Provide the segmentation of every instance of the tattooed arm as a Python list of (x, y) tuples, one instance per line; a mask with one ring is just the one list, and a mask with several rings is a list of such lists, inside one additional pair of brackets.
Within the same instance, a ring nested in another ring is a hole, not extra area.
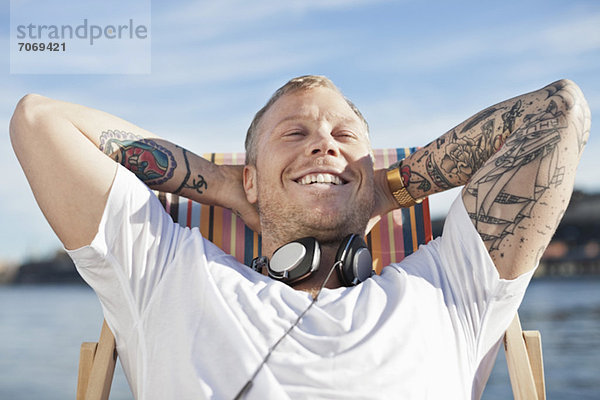
[(254, 206), (247, 202), (242, 182), (243, 166), (223, 165), (217, 165), (183, 148), (163, 139), (158, 138), (148, 133), (140, 133), (140, 128), (132, 128), (133, 131), (106, 130), (101, 132), (98, 145), (100, 150), (117, 162), (136, 174), (137, 177), (153, 189), (177, 194), (204, 204), (217, 205), (231, 209), (244, 220), (246, 224), (255, 230), (259, 230), (259, 224), (258, 215)]
[(234, 209), (251, 226), (259, 225), (255, 209), (246, 200), (242, 184), (242, 167), (217, 166), (192, 153), (130, 123), (109, 114), (82, 106), (50, 99), (37, 95), (27, 95), (19, 102), (11, 120), (10, 129), (11, 141), (39, 205), (57, 235), (66, 247), (72, 249), (89, 244), (96, 233), (116, 170), (115, 160), (134, 172), (141, 180), (154, 189), (177, 193), (206, 204), (215, 204)]
[(400, 167), (407, 190), (415, 199), (464, 184), (462, 195), (467, 212), (485, 244), (502, 278), (510, 279), (532, 269), (537, 263), (553, 234), (569, 202), (574, 180), (576, 167), (590, 131), (590, 110), (580, 90), (572, 81), (560, 80), (542, 89), (492, 106), (470, 118), (393, 167)]

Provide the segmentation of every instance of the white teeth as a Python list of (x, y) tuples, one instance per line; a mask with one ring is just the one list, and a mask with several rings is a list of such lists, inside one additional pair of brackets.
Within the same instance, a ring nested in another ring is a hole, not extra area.
[(320, 173), (315, 175), (313, 174), (307, 175), (298, 180), (299, 184), (306, 185), (314, 183), (327, 183), (337, 185), (343, 184), (342, 180), (337, 176), (331, 174), (325, 173)]

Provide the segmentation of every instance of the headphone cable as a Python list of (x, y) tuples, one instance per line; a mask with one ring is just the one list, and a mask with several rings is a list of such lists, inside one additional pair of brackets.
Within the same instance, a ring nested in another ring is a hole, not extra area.
[(321, 286), (306, 309), (299, 315), (295, 321), (284, 333), (271, 347), (266, 355), (256, 369), (254, 373), (234, 398), (234, 400), (242, 399), (245, 394), (252, 388), (253, 382), (256, 377), (264, 365), (266, 364), (272, 353), (275, 349), (282, 341), (297, 325), (303, 317), (312, 307), (317, 300), (321, 292), (330, 278), (337, 265), (342, 263), (342, 261), (338, 259), (332, 266)]

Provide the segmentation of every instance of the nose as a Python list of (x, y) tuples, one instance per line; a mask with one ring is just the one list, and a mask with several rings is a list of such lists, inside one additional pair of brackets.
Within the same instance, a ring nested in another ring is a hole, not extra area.
[(324, 155), (337, 156), (339, 153), (339, 149), (338, 144), (333, 137), (329, 131), (322, 131), (313, 133), (313, 139), (310, 143), (308, 148), (310, 155)]

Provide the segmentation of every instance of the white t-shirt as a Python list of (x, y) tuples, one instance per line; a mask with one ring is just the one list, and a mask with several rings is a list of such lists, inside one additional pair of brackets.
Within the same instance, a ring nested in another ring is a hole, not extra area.
[[(492, 366), (501, 337), (515, 314), (533, 271), (511, 281), (501, 279), (466, 212), (459, 195), (448, 215), (442, 237), (433, 241), (399, 263), (384, 268), (383, 273), (351, 288), (325, 289), (315, 304), (277, 348), (256, 378), (246, 399), (458, 399), (479, 398)], [(135, 397), (139, 399), (232, 399), (246, 383), (270, 348), (310, 304), (310, 295), (256, 273), (203, 238), (197, 229), (183, 228), (173, 222), (151, 191), (130, 172), (120, 165), (97, 234), (91, 245), (70, 252), (81, 274), (99, 296), (107, 323), (115, 335), (120, 359)]]

